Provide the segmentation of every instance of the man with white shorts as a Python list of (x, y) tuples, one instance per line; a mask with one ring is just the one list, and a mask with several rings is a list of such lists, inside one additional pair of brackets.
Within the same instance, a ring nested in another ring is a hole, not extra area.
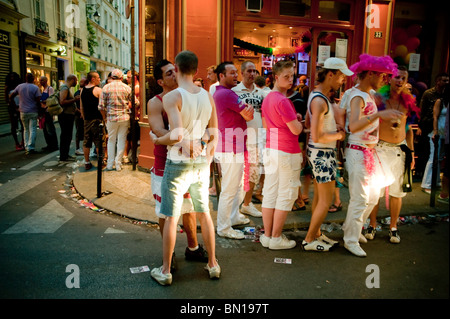
[[(408, 72), (406, 67), (399, 67), (397, 76), (391, 78), (390, 83), (379, 90), (378, 94), (381, 102), (378, 106), (379, 109), (392, 109), (401, 111), (404, 115), (397, 121), (380, 121), (379, 132), (379, 141), (376, 147), (377, 152), (383, 162), (389, 163), (389, 167), (394, 177), (394, 182), (387, 187), (389, 199), (389, 207), (391, 219), (389, 237), (391, 243), (400, 243), (400, 238), (397, 226), (397, 222), (400, 214), (402, 203), (402, 198), (406, 196), (403, 186), (405, 170), (414, 167), (414, 158), (411, 153), (414, 152), (414, 134), (410, 127), (415, 115), (420, 113), (420, 109), (416, 106), (414, 97), (405, 89), (408, 79)], [(365, 235), (366, 239), (374, 239), (376, 231), (376, 220), (379, 204), (374, 207), (370, 216), (370, 224)], [(384, 195), (386, 189), (382, 189), (380, 196)], [(405, 159), (409, 159), (406, 164)]]

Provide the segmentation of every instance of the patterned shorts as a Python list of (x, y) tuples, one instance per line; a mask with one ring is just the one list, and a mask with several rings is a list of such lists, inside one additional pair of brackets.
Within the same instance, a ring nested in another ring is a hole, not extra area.
[(315, 148), (314, 146), (308, 145), (307, 152), (307, 157), (312, 169), (312, 172), (315, 180), (319, 183), (325, 183), (330, 182), (336, 180), (337, 162), (336, 157), (336, 153), (335, 149), (327, 148)]

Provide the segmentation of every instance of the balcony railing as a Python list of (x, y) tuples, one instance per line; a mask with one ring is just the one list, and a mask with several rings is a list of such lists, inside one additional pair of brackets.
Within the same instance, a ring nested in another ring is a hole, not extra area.
[(48, 37), (49, 35), (49, 30), (48, 23), (44, 22), (37, 18), (34, 19), (35, 23), (35, 34), (38, 35), (43, 35)]
[(73, 39), (73, 45), (74, 47), (82, 49), (82, 39), (75, 37)]
[(67, 32), (64, 31), (58, 28), (57, 29), (57, 37), (58, 41), (62, 41), (67, 43)]

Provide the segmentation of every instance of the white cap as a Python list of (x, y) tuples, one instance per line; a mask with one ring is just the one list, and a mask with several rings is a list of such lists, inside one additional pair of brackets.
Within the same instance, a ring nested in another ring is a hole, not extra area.
[(332, 58), (328, 58), (325, 62), (323, 68), (328, 69), (335, 70), (339, 70), (344, 74), (347, 76), (352, 76), (354, 73), (348, 67), (346, 63), (346, 62), (339, 58), (334, 58), (336, 57)]
[(117, 69), (114, 69), (111, 73), (111, 77), (117, 79), (121, 79), (123, 78), (123, 74), (121, 70)]

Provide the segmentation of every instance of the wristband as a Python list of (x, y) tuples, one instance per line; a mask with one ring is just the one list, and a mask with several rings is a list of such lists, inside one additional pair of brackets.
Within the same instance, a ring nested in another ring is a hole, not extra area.
[(205, 148), (207, 143), (206, 142), (202, 140), (201, 142), (202, 148), (202, 150)]

